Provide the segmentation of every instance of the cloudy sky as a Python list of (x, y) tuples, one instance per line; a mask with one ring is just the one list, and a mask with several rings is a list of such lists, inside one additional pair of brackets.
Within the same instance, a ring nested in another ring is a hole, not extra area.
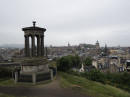
[(83, 43), (94, 44), (98, 39), (102, 46), (103, 46), (106, 42), (108, 46), (130, 46), (130, 0), (0, 0), (0, 44), (23, 44), (24, 42), (24, 32), (22, 32), (21, 28), (24, 27), (32, 26), (32, 22), (33, 20), (37, 21), (37, 26), (43, 27), (47, 29), (45, 33), (45, 44), (48, 45), (57, 45), (55, 46), (63, 45), (67, 45), (69, 41), (70, 45), (75, 45), (81, 43)]

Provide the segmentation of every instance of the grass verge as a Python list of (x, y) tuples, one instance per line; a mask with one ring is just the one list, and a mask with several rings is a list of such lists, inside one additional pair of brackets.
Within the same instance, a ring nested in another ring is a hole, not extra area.
[(106, 85), (96, 82), (88, 80), (85, 78), (72, 75), (66, 73), (60, 72), (59, 74), (61, 77), (61, 86), (65, 88), (67, 88), (68, 87), (73, 89), (74, 90), (80, 91), (81, 93), (86, 94), (91, 97), (130, 97), (130, 93), (127, 92), (118, 88), (108, 85)]
[(0, 97), (15, 97), (13, 96), (4, 94), (0, 94)]
[(39, 82), (38, 82), (34, 85), (31, 81), (30, 83), (28, 82), (19, 82), (15, 84), (14, 80), (13, 79), (5, 78), (0, 78), (0, 86), (11, 87), (15, 87), (19, 86), (26, 87), (40, 87), (45, 85), (46, 84), (50, 83), (51, 81), (52, 80), (47, 80)]
[[(17, 97), (15, 96), (9, 95), (0, 93), (0, 97)], [(24, 95), (24, 97), (25, 97), (25, 96)]]
[(0, 81), (0, 86), (14, 86), (15, 84), (13, 79), (5, 78), (1, 78)]

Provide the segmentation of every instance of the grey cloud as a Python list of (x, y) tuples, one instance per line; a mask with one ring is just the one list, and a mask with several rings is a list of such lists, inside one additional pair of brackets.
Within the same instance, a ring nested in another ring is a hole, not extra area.
[[(44, 27), (48, 29), (45, 33), (46, 37), (45, 38), (46, 45), (66, 45), (68, 41), (72, 44), (77, 44), (82, 42), (89, 43), (95, 43), (96, 40), (99, 40), (103, 46), (107, 42), (109, 46), (118, 45), (126, 46), (130, 46), (129, 40), (130, 31), (129, 26), (130, 28), (130, 10), (129, 12), (130, 6), (130, 1), (128, 0), (0, 0), (0, 44), (7, 43), (24, 43), (24, 40), (23, 33), (21, 30), (22, 27), (31, 26), (33, 20), (37, 20), (37, 26)], [(8, 37), (5, 41), (4, 37)], [(122, 36), (127, 38), (122, 38)], [(14, 37), (13, 39), (11, 38)]]

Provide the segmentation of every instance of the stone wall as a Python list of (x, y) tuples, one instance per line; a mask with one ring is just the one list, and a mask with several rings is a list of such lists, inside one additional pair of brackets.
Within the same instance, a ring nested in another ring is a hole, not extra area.
[(30, 66), (22, 66), (21, 69), (22, 69), (21, 71), (22, 73), (26, 73), (29, 72), (27, 73), (34, 72), (42, 71), (45, 72), (49, 72), (48, 64), (44, 64), (46, 65), (42, 65)]

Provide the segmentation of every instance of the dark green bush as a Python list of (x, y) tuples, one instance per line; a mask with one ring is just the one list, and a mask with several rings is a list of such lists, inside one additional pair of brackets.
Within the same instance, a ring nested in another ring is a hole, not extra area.
[(11, 78), (12, 76), (12, 70), (10, 68), (4, 67), (0, 67), (0, 78)]
[(69, 55), (70, 56), (65, 56), (57, 60), (57, 69), (60, 71), (65, 71), (63, 72), (68, 71), (73, 68), (80, 68), (81, 66), (81, 62), (79, 56), (75, 56)]
[(90, 72), (81, 73), (81, 76), (88, 78), (87, 79), (95, 81), (100, 82), (104, 84), (105, 84), (105, 77), (103, 73), (98, 70), (94, 69), (95, 70), (91, 70)]
[(92, 64), (92, 58), (90, 57), (86, 57), (85, 61), (84, 59), (84, 64), (87, 66), (91, 66)]
[(105, 84), (109, 84), (116, 87), (123, 89), (129, 92), (130, 92), (130, 73), (126, 72), (118, 73), (120, 72), (116, 73), (112, 73), (106, 72), (108, 73), (99, 72), (101, 71), (94, 69), (96, 70), (92, 70), (89, 72), (85, 72), (81, 73), (72, 71), (69, 71), (69, 74), (72, 74), (77, 76), (81, 76), (93, 81), (95, 81)]

